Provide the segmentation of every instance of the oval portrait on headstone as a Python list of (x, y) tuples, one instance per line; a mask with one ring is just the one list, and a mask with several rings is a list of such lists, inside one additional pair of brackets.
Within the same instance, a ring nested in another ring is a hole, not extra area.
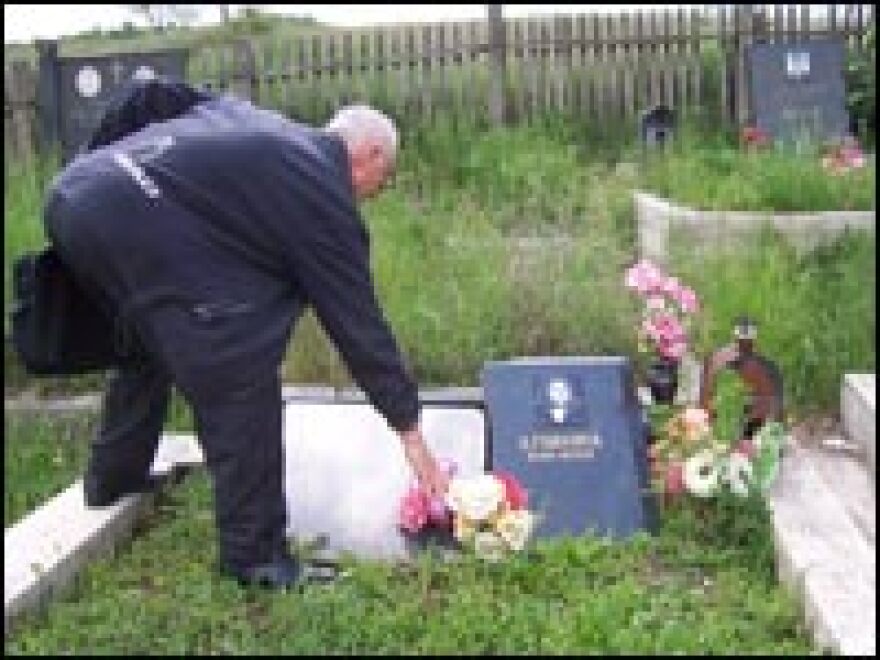
[(78, 71), (75, 81), (76, 88), (80, 95), (87, 98), (91, 98), (97, 95), (101, 88), (101, 76), (97, 69), (91, 66), (86, 66)]
[(140, 65), (136, 70), (133, 75), (133, 79), (138, 80), (147, 81), (156, 78), (156, 74), (154, 70), (150, 67), (145, 65)]

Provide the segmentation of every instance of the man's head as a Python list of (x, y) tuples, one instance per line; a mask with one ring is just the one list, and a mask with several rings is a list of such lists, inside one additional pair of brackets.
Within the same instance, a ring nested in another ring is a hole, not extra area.
[(367, 198), (377, 193), (394, 171), (397, 151), (398, 135), (393, 123), (385, 114), (368, 106), (362, 105), (354, 105), (341, 108), (324, 128), (341, 137), (346, 146), (349, 156), (355, 193), (359, 199)]

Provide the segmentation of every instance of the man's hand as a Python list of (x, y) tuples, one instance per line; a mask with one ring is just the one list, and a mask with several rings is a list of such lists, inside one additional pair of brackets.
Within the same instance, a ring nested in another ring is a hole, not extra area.
[(405, 456), (413, 470), (420, 484), (430, 496), (443, 497), (447, 492), (449, 478), (440, 468), (425, 443), (421, 433), (420, 427), (417, 425), (409, 430), (400, 433), (401, 442), (403, 446)]

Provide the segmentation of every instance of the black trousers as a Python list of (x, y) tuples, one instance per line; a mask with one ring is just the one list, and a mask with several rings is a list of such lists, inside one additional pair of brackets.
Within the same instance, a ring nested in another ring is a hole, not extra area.
[[(194, 392), (183, 393), (193, 408), (199, 440), (212, 481), (221, 564), (233, 571), (270, 560), (285, 549), (286, 509), (283, 490), (282, 416), (279, 379), (276, 373), (245, 389), (205, 398)], [(105, 397), (101, 424), (92, 444), (88, 476), (111, 486), (139, 483), (148, 473), (157, 448), (166, 414), (172, 381), (164, 370), (147, 357), (121, 368), (112, 374)]]
[[(105, 396), (101, 425), (93, 442), (87, 477), (111, 491), (125, 490), (125, 484), (140, 485), (147, 477), (161, 436), (172, 385), (177, 386), (194, 411), (199, 442), (212, 480), (220, 559), (225, 568), (235, 571), (270, 560), (285, 549), (286, 509), (283, 490), (283, 462), (280, 385), (277, 367), (257, 369), (246, 377), (213, 378), (173, 359), (184, 351), (171, 332), (155, 332), (166, 321), (156, 309), (144, 309), (129, 318), (125, 335), (132, 339), (130, 359), (112, 375)], [(140, 200), (127, 193), (125, 175), (121, 185), (100, 188), (100, 177), (91, 176), (82, 185), (98, 186), (91, 195), (82, 196), (83, 208), (71, 209), (58, 195), (50, 199), (45, 213), (46, 231), (65, 263), (114, 317), (132, 296), (154, 284), (151, 271), (138, 266), (137, 249), (147, 254), (153, 243), (147, 242), (118, 245), (119, 235), (139, 231), (140, 238), (158, 217), (183, 224), (192, 220), (185, 215), (168, 216), (142, 213)], [(186, 351), (212, 350), (192, 343)], [(113, 218), (125, 219), (125, 223), (114, 223)], [(111, 171), (105, 178), (119, 175)]]

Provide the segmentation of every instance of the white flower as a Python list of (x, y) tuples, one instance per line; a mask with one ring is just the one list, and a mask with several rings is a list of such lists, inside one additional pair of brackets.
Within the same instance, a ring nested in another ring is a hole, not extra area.
[(753, 478), (753, 472), (751, 462), (747, 457), (737, 452), (733, 452), (728, 458), (725, 463), (724, 470), (724, 479), (729, 485), (732, 491), (739, 496), (744, 497), (748, 495)]
[(476, 531), (476, 523), (459, 514), (455, 514), (453, 518), (453, 532), (454, 536), (459, 542), (466, 543), (472, 539)]
[(504, 543), (500, 537), (492, 532), (477, 532), (474, 538), (474, 549), (477, 556), (482, 559), (490, 561), (498, 561), (504, 557)]
[(524, 547), (527, 540), (531, 534), (535, 522), (535, 518), (533, 514), (527, 510), (511, 510), (505, 513), (498, 521), (496, 525), (496, 529), (498, 534), (507, 545), (513, 550), (518, 552)]
[(715, 455), (711, 451), (703, 450), (687, 460), (684, 465), (684, 480), (685, 486), (689, 492), (698, 497), (708, 497), (714, 494), (719, 482), (720, 472), (716, 463)]
[(503, 484), (491, 474), (482, 474), (470, 478), (456, 477), (451, 480), (447, 493), (447, 504), (455, 512), (473, 521), (484, 521), (497, 511), (503, 500), (504, 494)]

